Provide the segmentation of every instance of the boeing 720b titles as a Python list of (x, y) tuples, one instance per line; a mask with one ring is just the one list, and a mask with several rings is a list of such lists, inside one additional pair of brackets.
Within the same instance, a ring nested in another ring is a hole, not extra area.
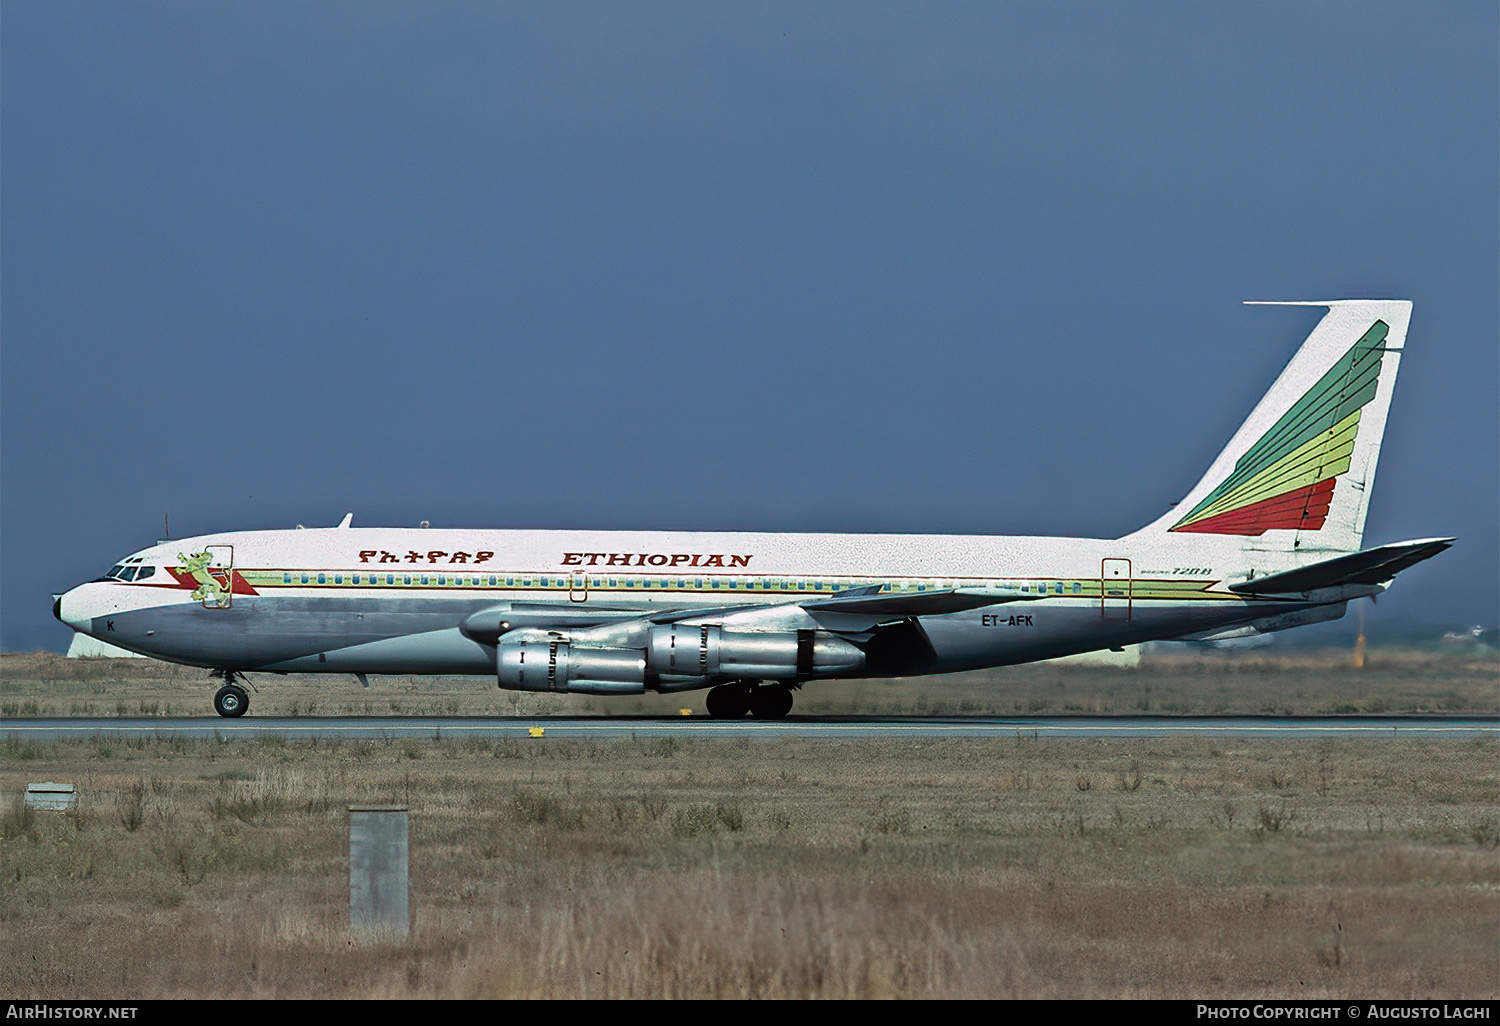
[(493, 675), (502, 689), (618, 695), (707, 689), (707, 710), (715, 716), (783, 717), (796, 689), (819, 679), (943, 673), (1012, 664), (1154, 640), (1242, 637), (1340, 618), (1349, 601), (1383, 592), (1397, 572), (1447, 549), (1453, 538), (1433, 538), (1361, 548), (1369, 497), (1412, 306), (1403, 300), (1342, 300), (1298, 305), (1326, 307), (1324, 317), (1201, 480), (1166, 516), (1118, 540), (987, 536), (613, 532), (353, 528), (349, 516), (337, 528), (223, 533), (160, 543), (124, 558), (104, 576), (60, 595), (54, 614), (75, 630), (144, 655), (209, 669), (222, 681), (213, 703), (224, 717), (246, 713), (245, 672)]

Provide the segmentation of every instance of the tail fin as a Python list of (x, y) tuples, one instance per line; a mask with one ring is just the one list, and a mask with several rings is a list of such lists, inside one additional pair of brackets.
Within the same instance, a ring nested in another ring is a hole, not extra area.
[(1187, 534), (1265, 538), (1257, 547), (1307, 551), (1355, 552), (1360, 548), (1372, 485), (1393, 388), (1410, 318), (1411, 302), (1399, 300), (1341, 300), (1328, 302), (1264, 304), (1328, 307), (1328, 312), (1202, 479), (1172, 511), (1136, 534)]

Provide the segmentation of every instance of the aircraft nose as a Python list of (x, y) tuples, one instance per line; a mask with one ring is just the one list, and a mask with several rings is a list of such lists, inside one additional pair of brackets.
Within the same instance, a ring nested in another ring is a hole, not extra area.
[(58, 620), (77, 631), (87, 632), (90, 625), (91, 613), (86, 607), (85, 596), (80, 594), (82, 587), (54, 596), (53, 613)]

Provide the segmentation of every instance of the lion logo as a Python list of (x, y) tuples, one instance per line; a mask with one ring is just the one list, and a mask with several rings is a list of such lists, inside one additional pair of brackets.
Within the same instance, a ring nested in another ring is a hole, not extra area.
[(211, 596), (215, 603), (221, 603), (225, 593), (225, 588), (208, 569), (213, 559), (212, 553), (205, 551), (188, 556), (179, 553), (178, 558), (182, 565), (182, 570), (199, 582), (199, 586), (191, 593), (194, 600), (203, 600)]

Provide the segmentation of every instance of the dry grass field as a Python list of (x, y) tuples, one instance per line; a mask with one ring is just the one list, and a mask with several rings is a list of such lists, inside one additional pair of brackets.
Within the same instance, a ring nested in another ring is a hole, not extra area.
[[(322, 742), (149, 740), (34, 743), (0, 740), (0, 992), (12, 997), (1500, 997), (1500, 763), (1493, 742), (1138, 740), (827, 741), (806, 739), (579, 742), (550, 739)], [(836, 684), (804, 694), (799, 712), (1061, 712), (1075, 703), (1093, 711), (1312, 712), (1343, 706), (1495, 712), (1497, 677), (1494, 661), (1377, 654), (1363, 675), (1314, 657), (1184, 658), (1126, 671), (1054, 666), (1003, 671), (986, 682)], [(0, 659), (5, 714), (204, 714), (209, 693), (199, 673), (122, 660), (78, 666), (27, 656)], [(348, 938), (347, 805), (403, 803), (411, 812), (413, 937), (405, 944), (359, 946)], [(421, 684), (390, 677), (363, 691), (350, 681), (272, 681), (253, 699), (252, 713), (324, 712), (539, 713), (604, 708), (600, 700), (525, 698), (526, 708), (478, 680)], [(76, 813), (29, 813), (17, 800), (27, 781), (72, 781), (83, 796)], [(700, 695), (651, 708), (644, 702), (618, 711), (702, 710)]]

